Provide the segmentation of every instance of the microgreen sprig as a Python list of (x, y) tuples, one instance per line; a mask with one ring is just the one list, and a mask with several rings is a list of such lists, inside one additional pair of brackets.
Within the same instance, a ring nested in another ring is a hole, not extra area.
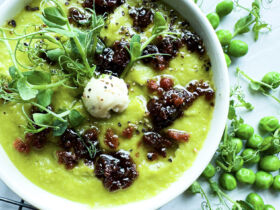
[[(237, 73), (242, 75), (244, 77), (250, 81), (249, 86), (251, 90), (262, 93), (264, 95), (268, 96), (272, 98), (279, 103), (280, 103), (280, 99), (270, 93), (271, 91), (277, 89), (272, 85), (268, 84), (262, 81), (258, 81), (252, 78), (239, 68), (237, 68), (236, 71)], [(278, 78), (274, 78), (278, 80), (277, 82), (280, 82), (280, 81)]]
[(254, 37), (255, 41), (257, 41), (259, 37), (259, 33), (263, 31), (264, 30), (270, 31), (272, 29), (271, 28), (268, 23), (266, 23), (261, 19), (260, 12), (261, 4), (261, 0), (254, 0), (254, 2), (252, 4), (252, 8), (250, 9), (244, 7), (237, 2), (239, 1), (235, 1), (236, 5), (241, 8), (249, 12), (250, 13), (246, 16), (239, 19), (236, 23), (234, 27), (234, 32), (233, 37), (242, 34), (249, 32), (251, 29), (249, 28), (253, 25), (252, 30), (254, 33)]
[(130, 61), (121, 76), (123, 78), (125, 78), (127, 74), (136, 62), (145, 58), (157, 56), (161, 55), (165, 55), (170, 56), (169, 54), (165, 54), (159, 53), (155, 54), (151, 54), (143, 56), (142, 55), (145, 48), (159, 36), (164, 35), (178, 35), (177, 33), (171, 32), (166, 31), (168, 27), (167, 22), (162, 13), (158, 12), (156, 12), (154, 16), (154, 26), (152, 30), (152, 35), (143, 43), (141, 43), (141, 36), (137, 34), (133, 36), (130, 42), (130, 47), (131, 48), (127, 49), (130, 55)]

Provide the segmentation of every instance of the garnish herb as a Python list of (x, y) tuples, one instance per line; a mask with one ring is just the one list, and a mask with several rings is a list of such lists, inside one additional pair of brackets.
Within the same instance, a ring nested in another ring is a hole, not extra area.
[(266, 80), (267, 74), (264, 76), (262, 81), (258, 81), (252, 78), (239, 68), (236, 69), (236, 70), (238, 74), (240, 74), (248, 80), (249, 80), (250, 83), (249, 84), (250, 89), (256, 92), (259, 92), (263, 94), (264, 95), (272, 97), (275, 100), (279, 103), (280, 103), (280, 99), (275, 96), (271, 94), (271, 90), (272, 91), (279, 87), (280, 83), (280, 73), (275, 72), (275, 74), (272, 74), (270, 78), (270, 80)]
[(130, 42), (130, 47), (131, 48), (127, 49), (130, 55), (130, 61), (129, 63), (120, 77), (124, 78), (132, 67), (133, 67), (134, 63), (140, 60), (145, 58), (152, 57), (160, 55), (166, 55), (168, 56), (170, 54), (161, 54), (163, 53), (151, 54), (143, 56), (142, 57), (143, 50), (153, 41), (159, 36), (161, 35), (165, 35), (170, 34), (177, 35), (177, 33), (165, 31), (168, 29), (167, 22), (162, 13), (158, 12), (156, 12), (154, 16), (154, 26), (152, 30), (152, 34), (150, 38), (148, 38), (148, 40), (143, 43), (141, 43), (141, 36), (137, 34), (133, 36)]
[(237, 2), (239, 1), (235, 1), (236, 5), (241, 8), (249, 12), (250, 13), (246, 16), (239, 19), (236, 23), (234, 27), (234, 32), (233, 37), (234, 37), (238, 35), (246, 33), (250, 31), (252, 25), (252, 30), (254, 33), (254, 37), (255, 41), (257, 41), (259, 37), (259, 33), (263, 31), (263, 30), (270, 31), (271, 29), (271, 27), (261, 19), (260, 13), (261, 3), (263, 1), (259, 0), (254, 0), (254, 2), (252, 4), (252, 8), (250, 9), (244, 7)]

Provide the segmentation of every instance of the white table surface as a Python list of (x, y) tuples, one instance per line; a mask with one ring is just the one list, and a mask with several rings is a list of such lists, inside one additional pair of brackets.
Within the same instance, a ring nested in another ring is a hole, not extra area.
[[(249, 45), (249, 52), (245, 57), (234, 60), (232, 65), (229, 70), (232, 85), (236, 83), (236, 79), (235, 70), (237, 66), (244, 70), (247, 73), (257, 79), (261, 79), (266, 72), (272, 71), (276, 71), (280, 72), (280, 4), (280, 0), (263, 0), (265, 9), (262, 9), (262, 15), (265, 21), (266, 21), (272, 25), (272, 32), (265, 34), (261, 34), (258, 42), (254, 42), (252, 34), (248, 34), (237, 37), (237, 38), (247, 42)], [(242, 113), (246, 122), (257, 127), (257, 123), (262, 117), (270, 115), (278, 116), (280, 120), (280, 104), (278, 104), (272, 100), (259, 94), (255, 94), (248, 91), (247, 83), (241, 78), (240, 83), (243, 87), (247, 95), (247, 99), (255, 106), (255, 111), (248, 113)], [(181, 195), (160, 209), (161, 210), (200, 210), (202, 200), (200, 195), (193, 196), (186, 192)], [(252, 191), (256, 191), (261, 194), (267, 204), (268, 203), (274, 205), (277, 210), (280, 210), (280, 194), (273, 191), (258, 191), (257, 189), (246, 186), (239, 186), (237, 189), (230, 193), (231, 197), (237, 200), (240, 199), (245, 199), (246, 195)], [(235, 8), (235, 11), (230, 15), (222, 20), (220, 28), (233, 30), (233, 26), (236, 20), (244, 15), (244, 11)], [(0, 196), (6, 197), (20, 201), (20, 198), (15, 194), (0, 180)], [(215, 10), (215, 6), (219, 0), (203, 0), (201, 8), (205, 14)], [(0, 210), (14, 210), (18, 208), (10, 205), (4, 204), (0, 202)], [(250, 5), (251, 0), (240, 0), (240, 3), (246, 5)], [(218, 204), (218, 201), (213, 197), (211, 197), (212, 204)], [(275, 94), (279, 97), (279, 91)], [(3, 1), (5, 0), (0, 0), (0, 5)], [(205, 184), (206, 191), (208, 191), (207, 187)]]

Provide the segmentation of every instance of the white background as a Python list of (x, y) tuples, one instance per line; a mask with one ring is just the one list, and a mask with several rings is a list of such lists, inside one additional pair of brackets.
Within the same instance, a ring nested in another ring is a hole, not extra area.
[[(235, 70), (237, 66), (256, 79), (261, 79), (264, 74), (270, 71), (280, 71), (280, 0), (263, 0), (262, 16), (264, 20), (272, 25), (272, 31), (265, 34), (261, 34), (258, 42), (254, 42), (253, 35), (249, 33), (241, 36), (236, 37), (236, 39), (240, 39), (247, 42), (249, 45), (249, 53), (244, 57), (234, 60), (229, 70), (232, 85), (236, 84), (236, 77)], [(277, 116), (280, 120), (280, 104), (262, 95), (253, 93), (248, 90), (248, 86), (244, 79), (240, 79), (240, 83), (245, 91), (247, 100), (251, 102), (255, 107), (254, 111), (249, 113), (245, 112), (241, 113), (247, 123), (254, 125), (257, 132), (257, 124), (260, 119), (265, 116), (272, 115)], [(186, 192), (160, 209), (163, 210), (200, 210), (202, 200), (200, 195), (193, 196)], [(256, 191), (261, 194), (265, 201), (265, 203), (274, 205), (277, 210), (280, 210), (280, 193), (273, 191), (260, 191), (254, 188), (247, 186), (239, 186), (239, 188), (228, 194), (235, 200), (241, 199), (245, 199), (246, 195), (252, 191)], [(233, 31), (233, 27), (236, 20), (247, 13), (240, 9), (235, 9), (233, 13), (222, 19), (220, 28), (227, 29)], [(204, 0), (201, 5), (201, 8), (205, 14), (214, 11), (216, 5), (219, 0)], [(20, 198), (8, 189), (3, 182), (0, 181), (0, 196), (6, 197), (20, 201)], [(14, 210), (18, 208), (0, 202), (0, 210)], [(212, 204), (217, 208), (219, 202), (215, 198), (210, 196)], [(240, 0), (240, 4), (250, 6), (251, 0)], [(208, 191), (207, 185), (203, 184), (204, 188)], [(279, 96), (279, 90), (275, 93), (278, 98)], [(4, 0), (0, 0), (1, 4)]]

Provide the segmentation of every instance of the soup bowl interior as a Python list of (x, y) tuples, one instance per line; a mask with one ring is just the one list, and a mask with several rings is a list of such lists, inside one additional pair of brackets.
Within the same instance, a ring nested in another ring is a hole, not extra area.
[[(185, 19), (189, 21), (191, 25), (194, 29), (203, 39), (208, 53), (210, 57), (213, 71), (213, 78), (216, 90), (216, 95), (214, 112), (209, 132), (203, 147), (199, 152), (197, 157), (192, 166), (175, 182), (156, 196), (149, 199), (120, 206), (116, 207), (110, 207), (110, 209), (154, 209), (159, 207), (176, 197), (189, 187), (199, 176), (212, 158), (218, 146), (222, 136), (228, 113), (229, 99), (229, 80), (225, 61), (223, 51), (212, 27), (206, 18), (197, 6), (190, 0), (162, 0), (172, 7), (182, 15)], [(2, 147), (0, 145), (0, 178), (15, 192), (24, 199), (40, 209), (90, 209), (90, 207), (83, 204), (70, 201), (52, 194), (38, 187), (32, 183), (20, 173), (9, 159)], [(3, 24), (22, 10), (29, 0), (6, 0), (0, 7), (0, 24)]]

